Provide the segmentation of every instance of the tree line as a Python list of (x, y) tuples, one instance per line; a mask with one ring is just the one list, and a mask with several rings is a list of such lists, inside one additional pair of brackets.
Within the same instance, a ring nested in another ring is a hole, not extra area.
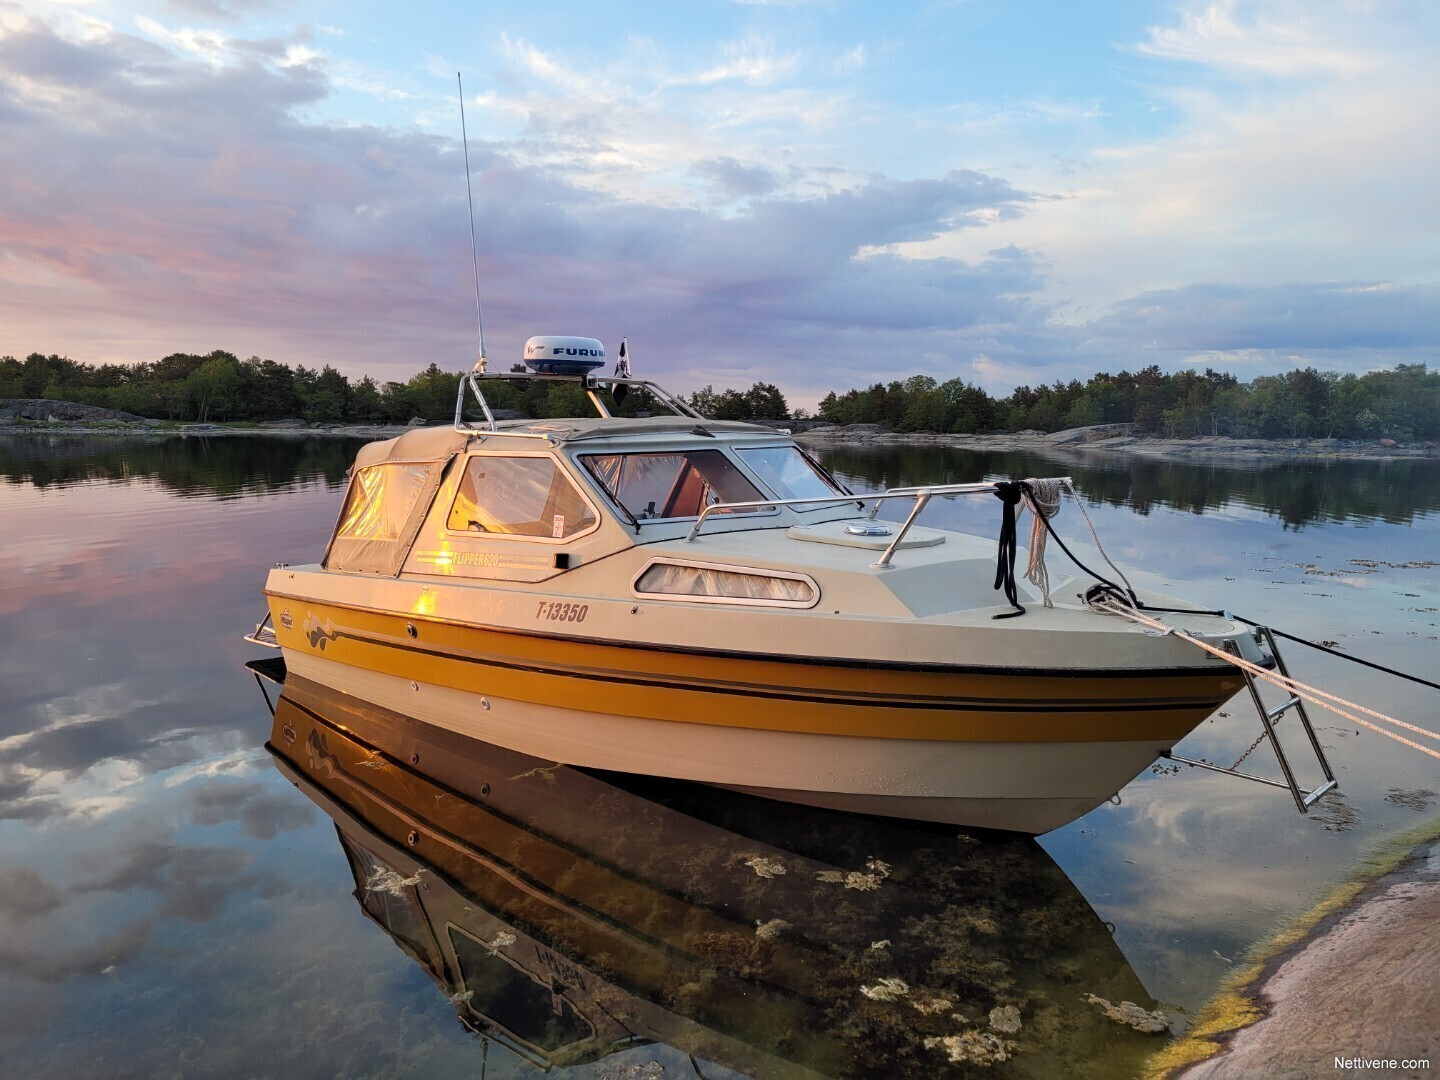
[(916, 432), (975, 433), (1032, 429), (1047, 432), (1103, 424), (1132, 424), (1139, 433), (1177, 437), (1221, 435), (1264, 438), (1305, 437), (1412, 440), (1440, 438), (1440, 372), (1429, 372), (1425, 364), (1404, 365), (1358, 375), (1299, 369), (1242, 383), (1235, 376), (1206, 369), (1203, 374), (1188, 369), (1168, 375), (1153, 365), (1136, 372), (1098, 373), (1084, 383), (1074, 380), (1039, 387), (1019, 386), (1007, 398), (997, 399), (958, 378), (941, 383), (925, 375), (826, 396), (819, 404), (819, 418), (839, 424), (874, 423), (891, 430)]
[(354, 383), (328, 364), (318, 370), (254, 357), (242, 361), (232, 353), (218, 350), (204, 355), (176, 353), (154, 362), (91, 365), (55, 355), (31, 354), (22, 361), (10, 356), (0, 357), (0, 398), (27, 398), (71, 401), (163, 420), (210, 422), (259, 421), (293, 418), (322, 423), (404, 423), (415, 417), (438, 420), (452, 415), (460, 375), (443, 372), (434, 363), (405, 382), (378, 383), (368, 375)]
[[(452, 418), (463, 373), (442, 371), (434, 362), (404, 382), (378, 382), (368, 375), (353, 383), (333, 367), (294, 367), (257, 357), (243, 360), (221, 349), (205, 355), (176, 353), (150, 363), (90, 365), (57, 355), (31, 354), (21, 361), (11, 356), (0, 357), (0, 398), (63, 400), (121, 411), (147, 418), (199, 422), (255, 422), (292, 418), (314, 423), (403, 424), (415, 418), (439, 422)], [(486, 400), (494, 412), (533, 418), (582, 416), (592, 411), (579, 385), (530, 380), (488, 384)], [(702, 414), (719, 419), (789, 419), (791, 414), (782, 392), (774, 385), (757, 383), (748, 392), (702, 388), (688, 399)], [(657, 407), (648, 393), (638, 389), (608, 406), (619, 415), (638, 415)], [(510, 370), (518, 374), (526, 369), (517, 363)]]
[[(1405, 365), (1358, 375), (1299, 369), (1242, 383), (1235, 376), (1210, 370), (1162, 373), (1158, 366), (1033, 387), (1021, 386), (1002, 399), (958, 378), (942, 382), (924, 375), (826, 395), (819, 405), (817, 419), (840, 424), (872, 424), (903, 432), (976, 433), (1033, 429), (1047, 432), (1099, 424), (1131, 424), (1142, 434), (1190, 436), (1388, 438), (1403, 441), (1440, 438), (1440, 375), (1422, 364)], [(91, 365), (55, 355), (0, 356), (0, 397), (63, 400), (115, 409), (150, 418), (184, 421), (238, 422), (295, 418), (314, 423), (405, 423), (415, 418), (438, 422), (452, 417), (462, 373), (442, 371), (434, 362), (405, 381), (378, 382), (368, 375), (353, 383), (329, 364), (317, 370), (217, 350), (206, 355), (175, 353), (155, 362)], [(583, 391), (574, 384), (548, 384), (538, 381), (494, 384), (486, 389), (491, 409), (528, 417), (572, 416), (589, 412)], [(748, 390), (701, 388), (686, 399), (703, 414), (718, 419), (808, 419), (804, 410), (791, 410), (778, 387), (758, 382)], [(645, 393), (633, 393), (614, 408), (624, 416), (649, 411), (654, 404)]]

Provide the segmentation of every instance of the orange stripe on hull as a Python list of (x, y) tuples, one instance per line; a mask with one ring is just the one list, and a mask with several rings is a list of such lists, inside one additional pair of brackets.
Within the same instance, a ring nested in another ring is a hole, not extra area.
[(961, 742), (1100, 742), (1151, 739), (1169, 745), (1180, 739), (1241, 687), (1234, 670), (1139, 672), (1111, 676), (930, 670), (922, 667), (838, 665), (791, 659), (752, 658), (577, 641), (454, 624), (272, 596), (272, 605), (294, 608), (287, 628), (276, 611), (275, 623), (281, 647), (367, 670), (473, 693), (586, 712), (733, 727), (902, 739), (928, 739)]

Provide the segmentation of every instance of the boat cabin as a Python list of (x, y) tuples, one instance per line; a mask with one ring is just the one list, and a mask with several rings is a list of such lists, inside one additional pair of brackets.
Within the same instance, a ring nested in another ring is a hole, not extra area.
[[(707, 531), (781, 527), (856, 514), (856, 500), (783, 433), (754, 425), (680, 417), (600, 418), (503, 423), (483, 434), (454, 428), (424, 428), (362, 448), (356, 459), (340, 517), (323, 562), (325, 570), (394, 576), (407, 573), (536, 582), (649, 540), (683, 538), (704, 515)], [(816, 500), (811, 505), (784, 505), (798, 500)]]

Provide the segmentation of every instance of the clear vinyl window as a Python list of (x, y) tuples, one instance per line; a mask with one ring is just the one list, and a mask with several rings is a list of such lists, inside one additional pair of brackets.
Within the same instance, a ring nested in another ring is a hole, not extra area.
[(453, 531), (490, 533), (563, 539), (588, 530), (597, 523), (594, 511), (552, 458), (540, 456), (475, 456), (468, 460), (446, 523)]
[(583, 462), (586, 468), (613, 498), (637, 520), (688, 518), (697, 517), (707, 506), (724, 502), (756, 501), (766, 498), (720, 450), (696, 450), (584, 455)]
[(743, 462), (756, 473), (776, 497), (785, 499), (820, 498), (841, 493), (821, 474), (798, 448), (793, 446), (744, 447), (736, 449)]
[(336, 533), (338, 539), (399, 541), (417, 500), (427, 484), (431, 466), (423, 464), (389, 464), (366, 467), (358, 471), (352, 480)]

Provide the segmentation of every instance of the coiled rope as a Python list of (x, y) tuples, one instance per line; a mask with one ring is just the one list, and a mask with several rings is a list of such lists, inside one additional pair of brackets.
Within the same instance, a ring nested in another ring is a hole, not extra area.
[(1043, 605), (1047, 608), (1053, 607), (1050, 591), (1048, 568), (1045, 561), (1045, 546), (1048, 533), (1047, 522), (1059, 512), (1061, 505), (1062, 485), (1059, 479), (1028, 479), (1022, 491), (1024, 503), (1032, 514), (1032, 525), (1029, 546), (1029, 555), (1025, 578), (1042, 591)]

